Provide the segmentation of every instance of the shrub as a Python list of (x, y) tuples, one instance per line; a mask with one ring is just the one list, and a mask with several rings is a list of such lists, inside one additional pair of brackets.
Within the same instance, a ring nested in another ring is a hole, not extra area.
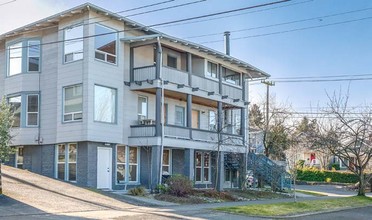
[(325, 182), (330, 183), (332, 182), (332, 179), (331, 178), (327, 178), (326, 177)]
[(172, 195), (177, 196), (183, 197), (187, 195), (192, 193), (193, 187), (192, 181), (187, 178), (186, 176), (180, 175), (173, 175), (172, 177), (168, 178), (166, 182), (168, 185), (168, 193)]
[(298, 180), (307, 181), (311, 181), (322, 182), (326, 181), (327, 178), (330, 178), (332, 182), (349, 183), (355, 183), (359, 181), (357, 176), (355, 174), (348, 172), (330, 171), (318, 170), (314, 168), (305, 168), (297, 171), (297, 178)]
[(131, 195), (136, 196), (144, 196), (146, 192), (146, 189), (144, 187), (140, 186), (141, 187), (137, 187), (129, 189), (128, 193)]
[(305, 161), (306, 160), (301, 160), (297, 161), (296, 165), (297, 169), (302, 169), (304, 167)]
[(155, 189), (157, 193), (162, 193), (163, 194), (167, 192), (168, 190), (168, 186), (162, 184), (158, 184)]
[(332, 164), (331, 165), (331, 169), (334, 170), (340, 170), (340, 164), (336, 163)]

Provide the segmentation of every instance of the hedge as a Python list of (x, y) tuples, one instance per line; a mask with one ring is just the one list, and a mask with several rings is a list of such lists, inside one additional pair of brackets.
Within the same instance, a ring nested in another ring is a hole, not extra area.
[(306, 181), (325, 182), (330, 180), (330, 182), (347, 183), (356, 183), (359, 181), (358, 176), (352, 173), (348, 172), (331, 171), (319, 170), (315, 168), (303, 168), (305, 169), (301, 169), (297, 170), (297, 180)]

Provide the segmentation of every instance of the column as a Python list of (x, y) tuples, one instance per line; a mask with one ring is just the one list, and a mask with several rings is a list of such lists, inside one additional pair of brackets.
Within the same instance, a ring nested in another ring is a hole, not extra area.
[(192, 126), (192, 96), (191, 94), (187, 94), (187, 103), (186, 110), (187, 118), (186, 116), (187, 121), (186, 126), (187, 124), (187, 128), (189, 128), (190, 133), (189, 135), (191, 139), (192, 137), (192, 128), (191, 130)]
[(184, 175), (188, 177), (189, 177), (190, 180), (194, 181), (194, 149), (185, 149), (184, 158)]
[(224, 176), (225, 172), (224, 165), (224, 157), (225, 153), (221, 151), (219, 154), (219, 157), (217, 158), (219, 162), (218, 165), (218, 173), (217, 186), (217, 191), (223, 191), (223, 186), (225, 178)]
[(191, 53), (187, 53), (187, 63), (188, 79), (188, 84), (191, 88), (192, 86), (192, 55)]
[(218, 66), (218, 68), (217, 68), (219, 80), (219, 94), (223, 95), (221, 94), (223, 94), (222, 87), (222, 67), (219, 63)]
[(161, 75), (160, 71), (162, 63), (162, 53), (161, 48), (160, 46), (156, 44), (156, 52), (155, 56), (156, 60), (156, 79), (160, 79)]
[(161, 100), (162, 98), (162, 92), (161, 88), (156, 88), (156, 95), (155, 112), (155, 135), (157, 136), (161, 136), (162, 134), (161, 120), (162, 110)]
[(159, 183), (160, 174), (161, 168), (161, 160), (160, 162), (161, 154), (161, 146), (159, 145), (153, 145), (151, 149), (151, 178), (150, 182), (151, 186), (151, 190), (154, 190)]

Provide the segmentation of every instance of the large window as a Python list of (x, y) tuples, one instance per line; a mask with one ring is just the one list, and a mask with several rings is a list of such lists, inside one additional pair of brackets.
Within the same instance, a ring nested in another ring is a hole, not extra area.
[(8, 47), (8, 76), (16, 75), (17, 74), (22, 73), (22, 42), (18, 42), (20, 43), (13, 44), (9, 46)]
[(210, 153), (197, 151), (195, 154), (195, 181), (201, 183), (207, 182), (208, 184), (211, 180), (211, 176), (210, 159)]
[(116, 31), (112, 29), (96, 24), (95, 27), (95, 35), (99, 35), (95, 37), (95, 58), (103, 61), (111, 63), (116, 64), (116, 53), (117, 35)]
[(217, 66), (218, 68), (217, 64), (213, 63), (208, 61), (207, 64), (207, 71), (206, 76), (214, 78), (218, 78)]
[(27, 105), (26, 110), (27, 108), (26, 121), (26, 125), (29, 126), (38, 126), (39, 120), (39, 95), (35, 94), (31, 94), (33, 95), (27, 95)]
[(184, 107), (176, 106), (175, 109), (175, 125), (180, 126), (185, 126), (185, 109)]
[(28, 66), (28, 72), (36, 72), (40, 71), (40, 41), (36, 40), (34, 41), (28, 41), (28, 56), (27, 60)]
[(170, 175), (172, 173), (171, 168), (171, 161), (172, 153), (171, 149), (164, 149), (163, 151), (163, 155), (162, 170), (162, 174), (165, 175)]
[(21, 102), (22, 98), (19, 94), (19, 96), (10, 97), (8, 100), (8, 104), (9, 103), (14, 114), (14, 118), (13, 127), (20, 127), (21, 125), (21, 112), (22, 106)]
[[(7, 47), (8, 63), (7, 76), (11, 76), (25, 72), (40, 72), (40, 55), (41, 51), (40, 40), (26, 40), (24, 41), (12, 44)], [(26, 64), (27, 65), (23, 65), (23, 63)], [(26, 55), (28, 56), (23, 56)]]
[(222, 70), (222, 77), (223, 81), (224, 81), (231, 84), (236, 85), (241, 85), (241, 74), (237, 72), (231, 70), (223, 67)]
[(68, 181), (76, 181), (77, 165), (77, 144), (73, 143), (69, 143), (71, 144), (60, 144), (56, 146), (57, 157), (57, 161), (56, 178)]
[(115, 123), (116, 121), (116, 93), (117, 95), (116, 89), (111, 88), (97, 85), (95, 85), (94, 92), (94, 119), (95, 121), (111, 123)]
[(65, 39), (64, 46), (64, 61), (65, 63), (83, 59), (83, 25), (78, 25), (80, 26), (77, 26), (65, 29), (64, 34)]
[(141, 96), (139, 96), (138, 99), (138, 115), (140, 120), (143, 119), (147, 119), (147, 109), (148, 109), (147, 105), (148, 101), (147, 97)]
[(119, 146), (117, 146), (117, 168), (117, 182), (119, 183), (132, 182), (137, 182), (140, 180), (138, 179), (139, 173), (139, 151), (137, 147)]
[(64, 89), (64, 98), (63, 117), (63, 121), (65, 122), (82, 120), (83, 98), (82, 90), (82, 86), (80, 83), (79, 85), (75, 85), (66, 87)]

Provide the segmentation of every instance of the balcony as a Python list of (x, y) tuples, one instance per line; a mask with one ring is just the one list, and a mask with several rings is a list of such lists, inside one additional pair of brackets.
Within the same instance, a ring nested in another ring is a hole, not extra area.
[[(164, 137), (167, 138), (196, 141), (199, 142), (206, 142), (214, 144), (218, 144), (218, 133), (214, 131), (204, 130), (184, 127), (172, 125), (164, 125)], [(155, 125), (131, 125), (131, 138), (138, 138), (155, 137), (156, 134)], [(229, 134), (225, 133), (221, 133), (221, 141), (222, 145), (226, 145), (243, 146), (243, 136), (241, 135)]]

